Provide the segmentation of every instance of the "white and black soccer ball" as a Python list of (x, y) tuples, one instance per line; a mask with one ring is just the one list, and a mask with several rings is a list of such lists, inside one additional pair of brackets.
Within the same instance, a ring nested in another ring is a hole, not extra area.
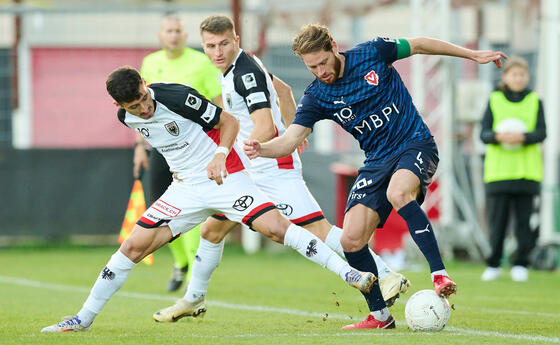
[(411, 296), (406, 305), (405, 310), (405, 315), (408, 326), (414, 331), (441, 331), (445, 326), (449, 320), (450, 316), (450, 309), (449, 302), (444, 298), (437, 295), (434, 290), (420, 290)]

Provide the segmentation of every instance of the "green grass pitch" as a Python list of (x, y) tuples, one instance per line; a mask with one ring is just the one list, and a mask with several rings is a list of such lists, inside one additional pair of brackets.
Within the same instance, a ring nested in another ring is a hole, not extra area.
[(237, 246), (229, 245), (225, 248), (223, 260), (213, 276), (207, 297), (208, 310), (203, 321), (184, 319), (172, 324), (158, 324), (150, 316), (158, 309), (169, 305), (183, 293), (167, 294), (165, 289), (171, 270), (171, 256), (165, 248), (156, 253), (154, 266), (139, 264), (133, 271), (122, 289), (109, 301), (88, 332), (56, 334), (41, 334), (41, 328), (59, 321), (62, 316), (76, 313), (84, 302), (91, 286), (116, 247), (65, 247), (0, 249), (0, 344), (211, 344), (435, 344), (560, 344), (560, 273), (531, 271), (529, 283), (512, 283), (506, 270), (499, 281), (482, 283), (479, 278), (484, 266), (470, 263), (446, 262), (448, 270), (458, 286), (458, 294), (450, 298), (455, 307), (449, 323), (441, 333), (416, 333), (407, 328), (404, 316), (405, 300), (415, 291), (431, 288), (427, 264), (422, 272), (403, 272), (412, 282), (411, 290), (390, 309), (397, 321), (397, 329), (391, 330), (344, 331), (340, 328), (349, 323), (360, 321), (367, 315), (367, 307), (360, 293), (349, 287), (337, 276), (290, 251), (245, 255)]

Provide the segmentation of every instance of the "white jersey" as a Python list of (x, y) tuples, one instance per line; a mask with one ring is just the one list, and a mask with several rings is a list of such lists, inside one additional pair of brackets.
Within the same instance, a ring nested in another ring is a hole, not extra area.
[[(156, 83), (150, 85), (148, 89), (154, 101), (154, 115), (147, 120), (130, 114), (121, 108), (118, 113), (119, 120), (125, 125), (138, 131), (149, 144), (163, 155), (176, 179), (189, 183), (199, 183), (208, 181), (206, 167), (213, 158), (219, 142), (220, 131), (212, 128), (219, 122), (222, 109), (207, 100), (192, 88), (184, 85), (167, 83)], [(229, 174), (243, 170), (248, 162), (248, 158), (235, 144), (226, 160), (226, 167)]]
[[(272, 79), (266, 72), (263, 64), (257, 57), (240, 49), (239, 53), (232, 65), (221, 77), (222, 94), (224, 110), (236, 116), (240, 123), (240, 130), (237, 137), (238, 144), (248, 139), (254, 127), (250, 114), (256, 110), (264, 108), (271, 108), (277, 137), (285, 133), (285, 127), (281, 120), (281, 115), (277, 100), (277, 95), (272, 83)], [(297, 153), (293, 152), (292, 154), (281, 158), (257, 158), (251, 161), (251, 165), (246, 167), (251, 171), (262, 171), (270, 169), (294, 169), (301, 170), (301, 162)]]

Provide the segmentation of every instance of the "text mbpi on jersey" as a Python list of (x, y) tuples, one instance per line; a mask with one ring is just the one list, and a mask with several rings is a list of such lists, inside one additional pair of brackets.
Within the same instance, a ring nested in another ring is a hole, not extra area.
[[(357, 124), (352, 128), (362, 134), (364, 133), (364, 129), (366, 128), (370, 131), (378, 128), (382, 126), (386, 123), (390, 121), (389, 115), (393, 114), (393, 112), (400, 115), (400, 111), (397, 107), (393, 101), (391, 105), (384, 107), (381, 111), (382, 115), (372, 114), (362, 120), (361, 124)], [(333, 114), (340, 124), (344, 124), (356, 118), (356, 114), (353, 113), (351, 106), (343, 108), (337, 112)]]

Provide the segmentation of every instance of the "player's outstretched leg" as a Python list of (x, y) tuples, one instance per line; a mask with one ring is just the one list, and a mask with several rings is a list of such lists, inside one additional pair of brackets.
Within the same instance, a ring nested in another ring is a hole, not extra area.
[(108, 301), (122, 286), (126, 280), (130, 272), (140, 260), (165, 244), (172, 238), (171, 230), (166, 226), (155, 229), (147, 229), (137, 225), (133, 229), (131, 236), (124, 241), (119, 250), (113, 254), (111, 258), (99, 275), (90, 293), (81, 310), (75, 315), (64, 319), (62, 322), (43, 328), (40, 332), (58, 332), (83, 331), (88, 329), (97, 315)]
[(350, 285), (358, 289), (364, 293), (369, 293), (374, 283), (377, 279), (373, 273), (367, 272), (363, 272), (353, 268), (316, 236), (296, 225), (290, 224), (285, 232), (284, 237), (283, 244), (294, 249), (303, 256), (316, 263), (330, 270), (338, 275)]
[(124, 283), (130, 272), (135, 265), (132, 261), (119, 250), (113, 254), (113, 255), (105, 267), (99, 275), (86, 301), (78, 314), (59, 323), (43, 328), (40, 332), (56, 332), (83, 331), (88, 329), (96, 316), (109, 299)]
[[(391, 307), (401, 295), (407, 292), (410, 285), (409, 280), (403, 275), (394, 271), (385, 263), (383, 259), (376, 254), (369, 248), (370, 253), (374, 260), (378, 270), (379, 285), (384, 299), (388, 307)], [(342, 235), (342, 229), (333, 225), (330, 230), (324, 242), (339, 255), (344, 258), (344, 252), (340, 243), (340, 239)]]
[(290, 221), (281, 215), (277, 209), (273, 209), (260, 215), (249, 224), (254, 229), (276, 242), (292, 248), (308, 259), (330, 270), (339, 276), (350, 285), (358, 289), (363, 292), (369, 292), (373, 284), (377, 279), (373, 273), (369, 272), (362, 272), (353, 268), (339, 256), (315, 235), (301, 227), (291, 223)]

